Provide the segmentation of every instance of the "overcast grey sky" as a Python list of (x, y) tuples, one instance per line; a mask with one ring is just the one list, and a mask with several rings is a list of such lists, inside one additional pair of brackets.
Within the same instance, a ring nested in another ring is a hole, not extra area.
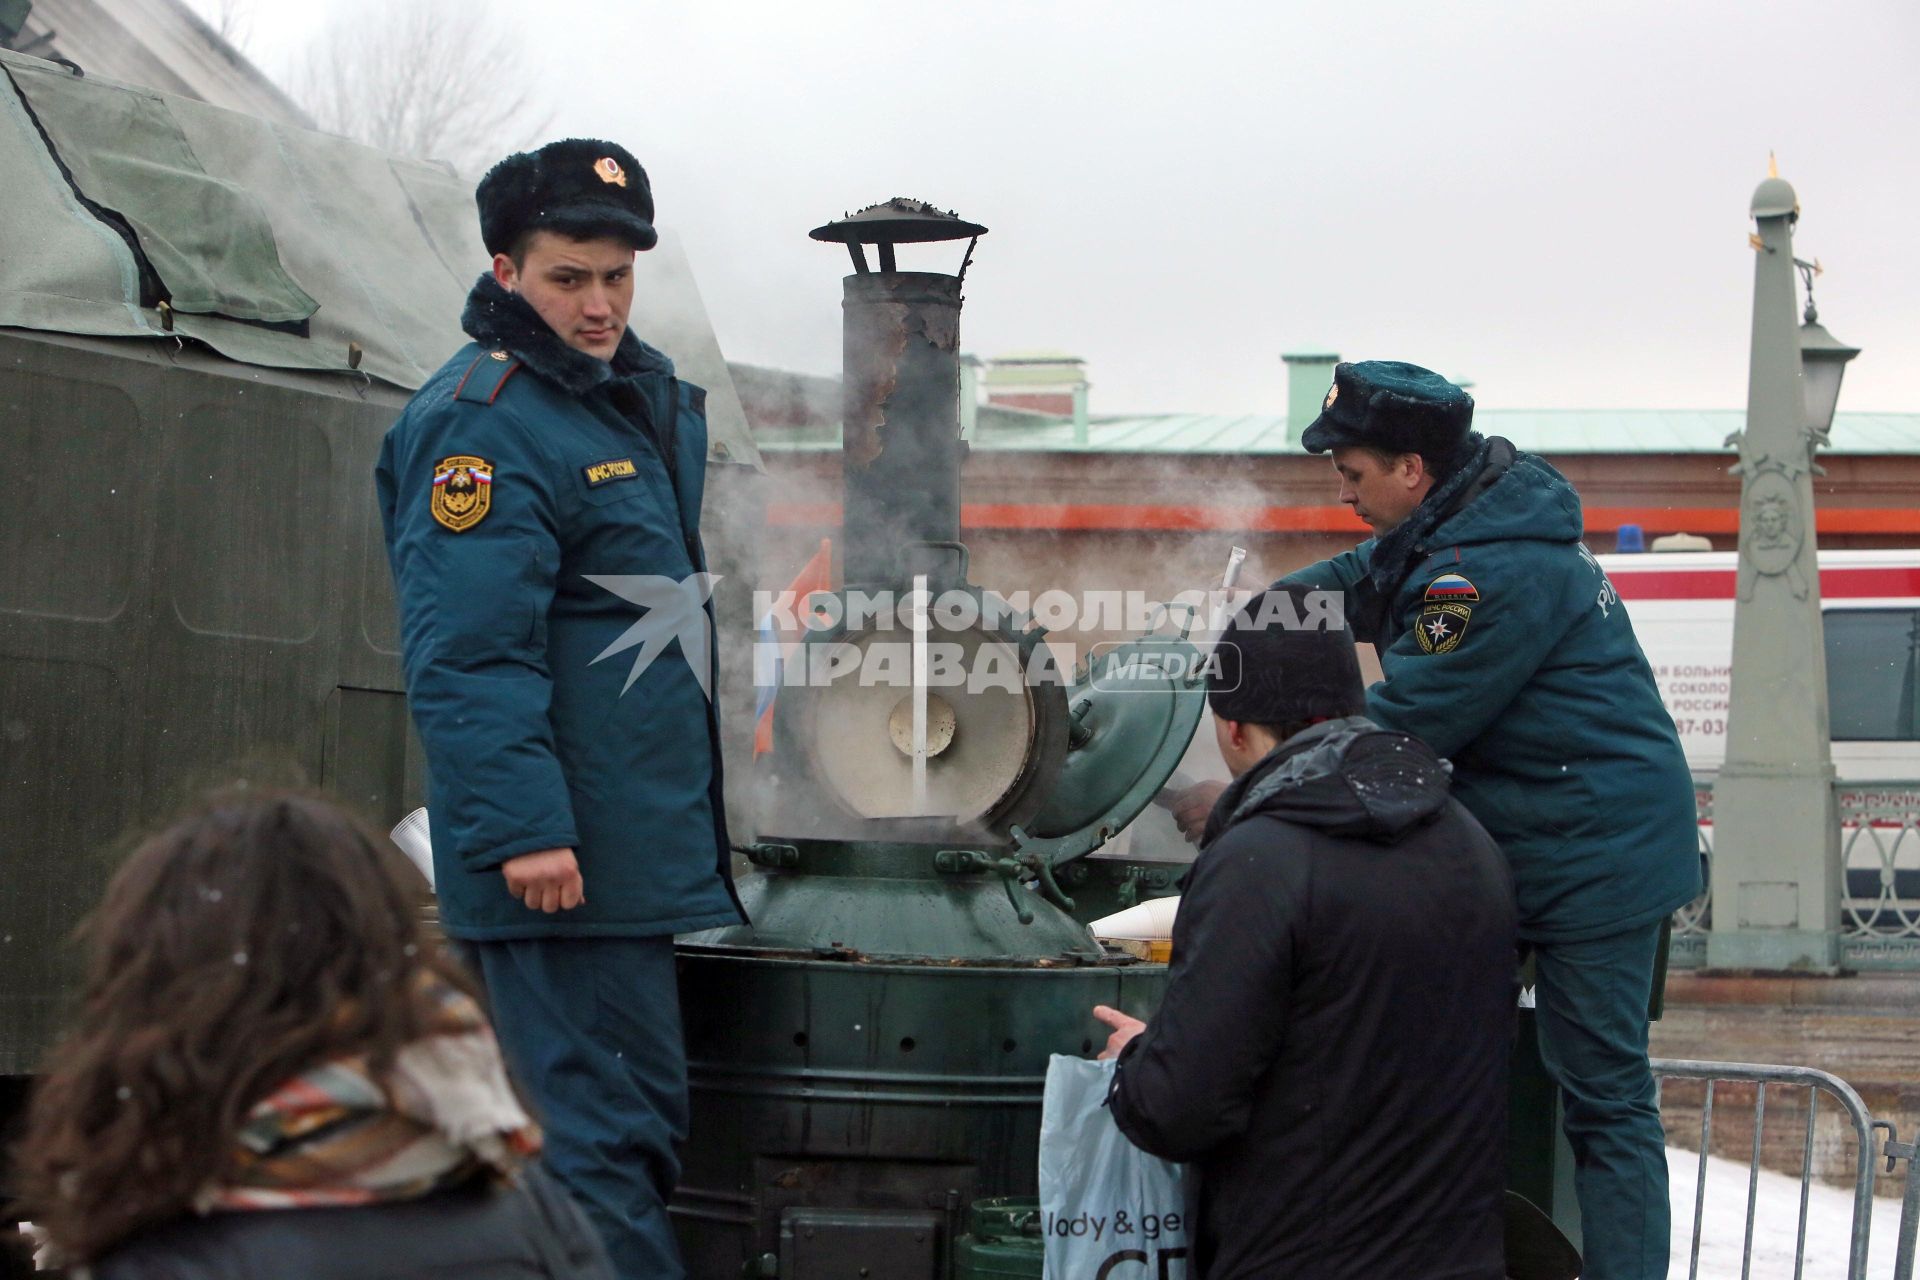
[[(1828, 268), (1817, 286), (1823, 321), (1866, 353), (1850, 367), (1842, 409), (1920, 410), (1920, 7), (1911, 0), (1586, 0), (1141, 2), (837, 0), (773, 3), (553, 0), (495, 10), (524, 39), (526, 72), (555, 113), (551, 133), (610, 136), (637, 153), (653, 177), (661, 223), (681, 232), (728, 357), (816, 373), (838, 372), (841, 251), (806, 240), (809, 227), (893, 194), (922, 197), (990, 226), (968, 278), (963, 345), (984, 356), (1033, 347), (1064, 348), (1088, 359), (1094, 411), (1285, 412), (1281, 351), (1307, 347), (1422, 363), (1474, 381), (1481, 404), (1502, 407), (1736, 407), (1744, 403), (1752, 270), (1747, 203), (1773, 149), (1804, 206), (1795, 250)], [(248, 48), (269, 71), (280, 69), (343, 0), (294, 5), (251, 0)], [(953, 269), (957, 247), (926, 249), (902, 264)]]

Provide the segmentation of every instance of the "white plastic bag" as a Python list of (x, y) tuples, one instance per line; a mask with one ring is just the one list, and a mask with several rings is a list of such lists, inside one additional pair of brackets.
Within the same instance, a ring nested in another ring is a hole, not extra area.
[(1118, 1129), (1104, 1103), (1117, 1063), (1054, 1055), (1050, 1058), (1044, 1093), (1038, 1176), (1039, 1201), (1045, 1238), (1044, 1275), (1048, 1280), (1187, 1280), (1189, 1247), (1183, 1166), (1154, 1157), (1133, 1146)]

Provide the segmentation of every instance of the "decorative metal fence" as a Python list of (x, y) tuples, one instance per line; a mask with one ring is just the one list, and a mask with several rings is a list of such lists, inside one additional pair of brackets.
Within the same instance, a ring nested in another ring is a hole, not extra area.
[[(1869, 784), (1836, 783), (1835, 790), (1841, 825), (1840, 855), (1843, 890), (1841, 927), (1845, 965), (1856, 970), (1920, 969), (1920, 780), (1891, 780)], [(1711, 778), (1696, 777), (1699, 846), (1707, 887), (1701, 897), (1674, 914), (1670, 963), (1677, 968), (1703, 965), (1712, 919), (1713, 791)]]

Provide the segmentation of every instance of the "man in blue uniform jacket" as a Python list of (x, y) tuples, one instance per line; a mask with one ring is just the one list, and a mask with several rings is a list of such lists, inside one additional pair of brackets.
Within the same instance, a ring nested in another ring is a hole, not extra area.
[(648, 177), (627, 150), (608, 142), (574, 138), (505, 159), (483, 178), (477, 192), (483, 241), (495, 258), (471, 291), (461, 324), (473, 339), (421, 388), (386, 437), (375, 477), (399, 606), (409, 703), (427, 754), (432, 845), (442, 927), (463, 944), (484, 983), (506, 1056), (547, 1128), (546, 1161), (600, 1230), (620, 1276), (656, 1280), (684, 1275), (666, 1212), (687, 1130), (686, 1070), (673, 964), (673, 934), (739, 922), (723, 814), (710, 603), (699, 525), (707, 445), (702, 391), (676, 379), (671, 361), (627, 330), (634, 254), (657, 242)]
[(1472, 398), (1430, 370), (1399, 362), (1340, 363), (1320, 415), (1302, 435), (1309, 452), (1331, 451), (1342, 498), (1377, 534), (1349, 552), (1289, 575), (1282, 584), (1345, 590), (1355, 635), (1376, 645), (1385, 678), (1368, 691), (1367, 715), (1385, 727), (1413, 734), (1453, 763), (1453, 793), (1499, 843), (1514, 870), (1522, 940), (1534, 949), (1542, 1059), (1561, 1089), (1582, 1223), (1585, 1280), (1641, 1280), (1666, 1276), (1670, 1229), (1663, 1133), (1647, 1053), (1648, 1009), (1662, 922), (1701, 890), (1690, 770), (1622, 602), (1584, 544), (1581, 504), (1571, 485), (1544, 461), (1471, 431)]

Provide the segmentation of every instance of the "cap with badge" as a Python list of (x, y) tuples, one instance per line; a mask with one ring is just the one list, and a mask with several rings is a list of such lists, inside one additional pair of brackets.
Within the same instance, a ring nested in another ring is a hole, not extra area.
[(657, 243), (652, 195), (646, 172), (628, 150), (608, 141), (576, 138), (557, 141), (530, 152), (515, 153), (498, 162), (481, 180), (475, 192), (483, 242), (489, 253), (508, 253), (522, 232), (547, 229), (579, 239), (612, 236), (627, 240), (637, 250), (649, 250)]
[(1420, 366), (1400, 361), (1339, 362), (1321, 413), (1302, 433), (1301, 443), (1308, 452), (1319, 453), (1338, 447), (1354, 445), (1433, 457), (1446, 457), (1460, 447), (1471, 427), (1474, 399), (1441, 375)]

